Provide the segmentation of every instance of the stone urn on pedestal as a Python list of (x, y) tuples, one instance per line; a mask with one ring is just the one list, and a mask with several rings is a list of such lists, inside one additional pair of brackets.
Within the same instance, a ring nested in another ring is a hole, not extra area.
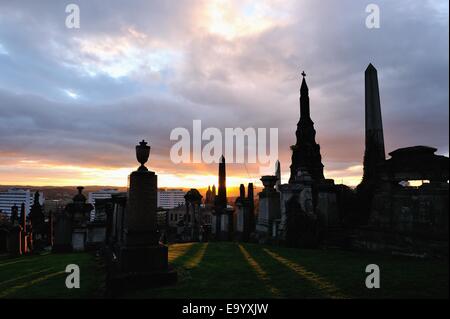
[(118, 277), (121, 288), (136, 288), (176, 281), (177, 276), (175, 271), (168, 266), (168, 247), (159, 243), (159, 234), (157, 226), (157, 175), (153, 172), (148, 170), (144, 165), (148, 160), (150, 152), (150, 147), (143, 139), (136, 147), (136, 157), (141, 166), (129, 175), (128, 184), (128, 197), (126, 206), (125, 221), (123, 233), (124, 237), (118, 252)]

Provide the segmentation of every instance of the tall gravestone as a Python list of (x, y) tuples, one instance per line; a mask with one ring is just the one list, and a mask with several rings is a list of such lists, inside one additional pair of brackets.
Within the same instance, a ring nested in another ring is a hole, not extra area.
[(248, 197), (245, 196), (245, 187), (242, 183), (240, 186), (240, 196), (236, 199), (235, 203), (236, 215), (235, 239), (246, 242), (250, 240), (250, 235), (254, 230), (254, 207), (253, 188), (253, 184), (249, 182), (248, 187)]
[(195, 241), (199, 240), (200, 231), (200, 227), (202, 223), (202, 218), (201, 214), (200, 207), (202, 200), (202, 196), (197, 189), (191, 189), (185, 194), (186, 216), (190, 216), (190, 223), (187, 223), (188, 227), (190, 231), (190, 236), (191, 240)]
[(9, 233), (9, 240), (8, 242), (9, 246), (8, 251), (11, 256), (15, 256), (22, 255), (22, 246), (21, 241), (22, 233), (22, 229), (20, 225), (13, 225)]
[(72, 251), (72, 221), (69, 213), (65, 210), (56, 213), (52, 216), (53, 230), (53, 236), (52, 252), (61, 253), (68, 252)]
[(46, 241), (45, 239), (47, 230), (46, 231), (45, 216), (39, 199), (40, 195), (37, 190), (34, 195), (34, 201), (30, 211), (29, 216), (31, 227), (31, 231), (30, 238), (33, 244), (32, 251), (40, 251), (45, 247)]
[(273, 221), (280, 218), (280, 193), (276, 191), (274, 187), (277, 180), (276, 176), (266, 175), (268, 176), (262, 176), (261, 180), (263, 184), (264, 188), (259, 194), (259, 210), (258, 221), (256, 227), (256, 232), (260, 234), (261, 238), (271, 236), (272, 231)]
[(27, 241), (28, 240), (27, 235), (26, 215), (25, 205), (23, 202), (21, 205), (20, 215), (19, 219), (20, 225), (22, 229), (21, 236), (21, 248), (22, 254), (24, 254), (28, 252)]
[(22, 228), (20, 225), (19, 220), (18, 209), (17, 205), (13, 204), (15, 205), (11, 208), (11, 222), (12, 226), (9, 235), (8, 248), (9, 254), (13, 256), (20, 255), (22, 254), (22, 246), (21, 242), (22, 232)]
[(53, 232), (53, 212), (51, 211), (49, 212), (48, 227), (48, 245), (53, 246), (53, 241), (54, 237)]
[(126, 285), (131, 288), (176, 280), (176, 272), (168, 268), (168, 248), (159, 243), (159, 233), (157, 227), (157, 175), (153, 172), (148, 170), (144, 165), (148, 160), (150, 152), (150, 146), (143, 140), (136, 147), (136, 154), (138, 162), (141, 164), (138, 169), (130, 174), (128, 182), (128, 198), (126, 206), (124, 238), (119, 250), (118, 263), (119, 270), (118, 279), (120, 279), (121, 285)]

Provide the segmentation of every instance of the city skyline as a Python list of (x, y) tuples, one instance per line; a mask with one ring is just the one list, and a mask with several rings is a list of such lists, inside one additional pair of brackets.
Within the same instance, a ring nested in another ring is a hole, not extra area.
[[(149, 3), (136, 1), (132, 11), (118, 1), (109, 3), (80, 1), (81, 29), (66, 29), (64, 5), (45, 0), (37, 4), (25, 2), (0, 4), (0, 119), (0, 184), (39, 186), (103, 185), (108, 186), (126, 186), (127, 175), (137, 167), (131, 150), (136, 140), (148, 139), (152, 148), (148, 166), (159, 174), (158, 187), (206, 187), (217, 183), (217, 164), (173, 164), (170, 160), (170, 131), (177, 127), (192, 128), (192, 120), (201, 119), (205, 127), (262, 127), (279, 129), (279, 153), (283, 183), (289, 179), (290, 145), (295, 144), (295, 127), (300, 115), (299, 104), (300, 72), (305, 68), (310, 93), (311, 117), (315, 124), (317, 141), (321, 146), (325, 177), (353, 186), (361, 181), (364, 150), (364, 70), (372, 62), (378, 70), (387, 154), (396, 148), (422, 144), (438, 148), (438, 154), (448, 155), (448, 3), (430, 0), (413, 6), (403, 0), (395, 3), (380, 2), (381, 28), (374, 30), (365, 27), (365, 4), (355, 4), (348, 1), (320, 6), (312, 1), (263, 1), (256, 4), (245, 1), (233, 2), (214, 1)], [(233, 187), (250, 182), (260, 186), (258, 164), (234, 164), (227, 161), (227, 186)]]

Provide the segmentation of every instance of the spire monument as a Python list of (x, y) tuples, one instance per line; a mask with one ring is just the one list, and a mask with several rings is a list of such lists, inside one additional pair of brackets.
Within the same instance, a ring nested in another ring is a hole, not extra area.
[(296, 136), (296, 145), (291, 146), (292, 152), (292, 162), (290, 167), (291, 173), (289, 183), (293, 182), (299, 171), (307, 171), (312, 177), (314, 181), (319, 181), (324, 180), (323, 167), (324, 167), (321, 161), (320, 145), (316, 143), (315, 138), (316, 132), (314, 128), (314, 123), (311, 118), (310, 115), (309, 90), (306, 81), (306, 74), (303, 70), (301, 74), (303, 78), (300, 89), (300, 119), (297, 125)]

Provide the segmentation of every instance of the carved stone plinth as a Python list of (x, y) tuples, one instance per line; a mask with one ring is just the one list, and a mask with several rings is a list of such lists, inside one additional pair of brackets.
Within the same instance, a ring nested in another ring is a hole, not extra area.
[(120, 267), (121, 272), (141, 272), (143, 273), (151, 271), (164, 271), (168, 269), (168, 248), (163, 245), (157, 245), (153, 246), (135, 246), (123, 247), (120, 249), (120, 253), (119, 260), (121, 260)]
[(155, 173), (150, 171), (138, 171), (130, 173), (129, 180), (128, 198), (126, 212), (126, 227), (125, 242), (126, 246), (158, 245), (159, 237), (157, 226), (156, 216), (157, 204), (157, 177)]

